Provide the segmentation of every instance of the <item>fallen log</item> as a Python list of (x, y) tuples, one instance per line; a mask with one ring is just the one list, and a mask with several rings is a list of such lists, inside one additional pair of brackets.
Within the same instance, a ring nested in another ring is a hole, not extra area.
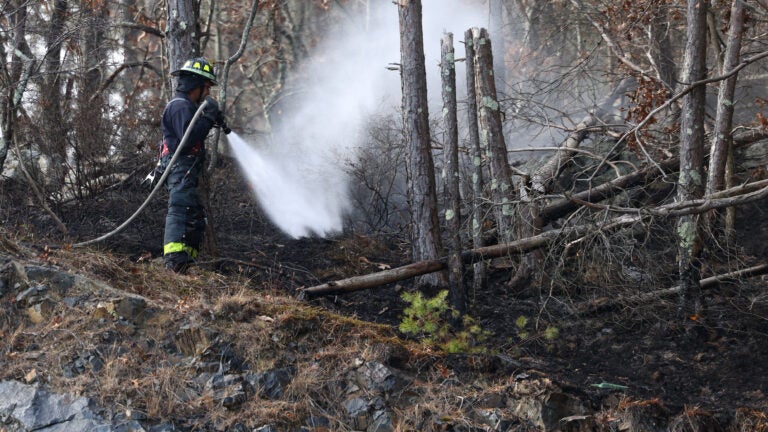
[[(548, 245), (557, 240), (565, 241), (588, 234), (597, 230), (639, 222), (640, 217), (625, 215), (601, 227), (593, 225), (583, 225), (571, 227), (565, 230), (555, 230), (546, 232), (539, 235), (507, 243), (478, 248), (462, 252), (462, 262), (466, 264), (474, 263), (482, 260), (531, 251)], [(392, 283), (445, 269), (447, 265), (446, 258), (435, 260), (426, 260), (387, 270), (366, 275), (361, 275), (302, 289), (303, 295), (310, 297), (362, 290)]]
[[(585, 315), (593, 313), (603, 312), (622, 305), (631, 304), (640, 304), (679, 294), (681, 290), (680, 286), (673, 287), (634, 295), (625, 296), (603, 297), (595, 299), (576, 307), (576, 313), (579, 315)], [(760, 264), (758, 265), (728, 273), (713, 276), (700, 280), (700, 285), (702, 289), (716, 286), (722, 283), (732, 282), (751, 277), (761, 275), (768, 273), (768, 264)]]

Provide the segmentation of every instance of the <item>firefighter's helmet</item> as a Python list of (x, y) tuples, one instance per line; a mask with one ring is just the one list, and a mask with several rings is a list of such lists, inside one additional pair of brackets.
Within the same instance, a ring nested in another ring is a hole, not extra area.
[(211, 81), (213, 85), (217, 85), (215, 72), (213, 67), (204, 57), (198, 57), (186, 61), (181, 68), (171, 73), (174, 76), (178, 76), (190, 73), (201, 76)]

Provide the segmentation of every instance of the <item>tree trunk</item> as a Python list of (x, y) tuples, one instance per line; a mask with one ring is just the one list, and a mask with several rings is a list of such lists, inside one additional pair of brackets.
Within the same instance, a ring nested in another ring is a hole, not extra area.
[(461, 258), (462, 245), (460, 233), (462, 221), (461, 212), (461, 202), (459, 182), (458, 133), (455, 58), (452, 33), (445, 33), (441, 41), (441, 68), (442, 84), (443, 118), (445, 129), (444, 152), (444, 177), (445, 216), (448, 241), (448, 266), (449, 300), (451, 306), (463, 316), (467, 310), (467, 302), (463, 279), (463, 264)]
[(649, 31), (650, 45), (648, 55), (650, 61), (656, 71), (657, 78), (671, 91), (675, 88), (675, 70), (674, 53), (670, 38), (670, 29), (671, 25), (668, 13), (666, 7), (658, 14), (654, 14), (652, 20), (649, 25)]
[(512, 203), (514, 196), (511, 171), (508, 160), (507, 150), (502, 131), (501, 113), (493, 77), (493, 60), (491, 42), (485, 29), (473, 28), (472, 32), (475, 51), (475, 61), (476, 93), (478, 108), (479, 133), (481, 145), (485, 150), (490, 163), (491, 183), (491, 196), (493, 201), (496, 218), (499, 242), (506, 243), (513, 237), (513, 222), (514, 212)]
[[(105, 105), (105, 97), (103, 92), (87, 91), (76, 94), (78, 109), (74, 112), (72, 126), (76, 140), (71, 144), (74, 151), (75, 158), (70, 176), (75, 181), (71, 186), (76, 196), (90, 196), (95, 192), (94, 173), (101, 164), (97, 161), (104, 155), (109, 153), (108, 145), (113, 145), (103, 113)], [(104, 63), (107, 59), (109, 51), (106, 46), (105, 30), (107, 26), (107, 3), (95, 1), (81, 7), (84, 23), (80, 36), (80, 45), (84, 47), (82, 61), (86, 70), (79, 78), (79, 86), (84, 89), (99, 89), (104, 78)]]
[(68, 10), (68, 0), (54, 0), (50, 21), (46, 37), (46, 52), (41, 96), (45, 103), (41, 105), (41, 114), (43, 126), (40, 131), (43, 141), (40, 145), (42, 152), (51, 159), (51, 170), (46, 176), (46, 180), (56, 189), (60, 189), (64, 184), (67, 143), (66, 122), (62, 110), (63, 100), (63, 90), (61, 65), (62, 51), (64, 37), (64, 27)]
[(505, 34), (505, 12), (506, 8), (502, 0), (489, 0), (489, 31), (495, 41), (492, 46), (493, 50), (494, 66), (494, 77), (496, 81), (496, 87), (499, 88), (506, 80), (506, 74), (505, 55), (506, 51)]
[[(709, 167), (705, 193), (708, 195), (723, 189), (728, 183), (725, 178), (726, 168), (731, 146), (731, 131), (734, 108), (734, 97), (737, 78), (737, 73), (720, 83), (717, 102), (717, 109), (713, 139), (710, 151)], [(743, 1), (733, 1), (730, 17), (730, 27), (721, 74), (729, 73), (739, 63), (739, 59), (744, 28), (745, 7)], [(712, 229), (717, 212), (711, 212), (707, 218), (707, 225)]]
[[(200, 33), (200, 29), (198, 21), (199, 15), (199, 3), (192, 0), (168, 0), (167, 5), (168, 19), (166, 32), (167, 36), (169, 69), (171, 72), (179, 69), (187, 59), (200, 55), (200, 47), (199, 43)], [(172, 88), (175, 88), (175, 83), (172, 83)]]
[[(438, 258), (441, 249), (436, 199), (436, 184), (433, 159), (431, 152), (426, 77), (423, 43), (422, 22), (422, 6), (420, 0), (398, 0), (400, 31), (402, 106), (407, 153), (408, 191), (410, 206), (412, 251), (414, 260), (429, 260)], [(430, 275), (420, 279), (418, 283), (436, 286), (445, 286), (445, 275)]]
[[(0, 108), (0, 173), (2, 173), (9, 149), (14, 140), (16, 116), (23, 92), (25, 91), (32, 65), (32, 57), (30, 49), (26, 41), (27, 2), (23, 2), (16, 6), (15, 11), (8, 16), (11, 23), (14, 52), (11, 55), (11, 62), (7, 65), (3, 63), (1, 71), (8, 76), (10, 83), (17, 83), (17, 86), (9, 85), (5, 87)], [(4, 50), (4, 45), (0, 45), (0, 54), (4, 58), (8, 57)], [(20, 58), (26, 54), (27, 59)]]
[[(483, 230), (486, 211), (485, 200), (483, 194), (484, 184), (483, 163), (484, 157), (479, 138), (475, 71), (475, 53), (472, 30), (466, 30), (465, 35), (465, 51), (466, 63), (468, 138), (471, 155), (472, 179), (472, 219), (470, 227), (474, 248), (484, 247)], [(487, 265), (485, 261), (479, 261), (473, 265), (473, 289), (477, 291), (483, 289), (486, 284)]]
[[(680, 137), (680, 170), (677, 188), (677, 201), (686, 201), (701, 198), (704, 188), (704, 172), (703, 167), (704, 139), (705, 88), (700, 84), (682, 98)], [(700, 215), (684, 215), (678, 221), (677, 228), (679, 240), (678, 248), (679, 272), (681, 291), (681, 314), (686, 317), (697, 317), (703, 313), (701, 290), (699, 283), (701, 242)], [(702, 80), (706, 77), (706, 54), (707, 14), (709, 2), (705, 0), (687, 0), (687, 22), (688, 26), (682, 82), (687, 84)]]

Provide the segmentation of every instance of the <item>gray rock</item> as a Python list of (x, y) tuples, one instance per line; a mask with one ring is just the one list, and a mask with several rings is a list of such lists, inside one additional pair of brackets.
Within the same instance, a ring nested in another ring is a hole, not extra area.
[(147, 431), (150, 432), (177, 432), (178, 430), (173, 423), (164, 423), (150, 427), (151, 428)]
[(82, 397), (77, 397), (66, 394), (52, 394), (35, 386), (25, 384), (15, 381), (1, 381), (0, 386), (0, 413), (6, 422), (16, 422), (20, 427), (19, 431), (62, 432), (85, 432), (102, 431), (107, 432), (114, 431), (110, 424), (98, 416), (93, 410), (92, 403), (89, 399)]
[(350, 420), (350, 426), (356, 430), (367, 430), (371, 423), (371, 416), (369, 410), (369, 401), (360, 397), (345, 400), (342, 404), (343, 408), (345, 409)]
[(114, 427), (114, 432), (147, 432), (141, 425), (138, 421), (132, 420), (125, 423), (123, 423)]
[(144, 299), (131, 297), (125, 297), (118, 302), (115, 306), (115, 312), (121, 317), (127, 320), (140, 325), (146, 321), (151, 315), (148, 310), (146, 301)]
[(258, 389), (260, 395), (265, 398), (272, 399), (278, 399), (282, 397), (283, 393), (283, 387), (290, 382), (295, 372), (292, 368), (285, 368), (281, 369), (273, 369), (268, 371), (255, 374), (247, 374), (246, 379), (254, 389)]
[(309, 416), (306, 421), (307, 426), (314, 428), (323, 428), (327, 429), (330, 428), (330, 421), (328, 418), (321, 416)]
[(396, 378), (392, 371), (382, 364), (377, 362), (367, 362), (364, 365), (357, 369), (357, 380), (359, 385), (370, 392), (379, 393), (385, 393), (390, 391), (393, 389), (396, 382)]
[(528, 396), (523, 397), (518, 400), (514, 409), (516, 415), (530, 421), (535, 425), (545, 431), (550, 431), (559, 430), (561, 425), (560, 420), (570, 416), (591, 414), (590, 410), (584, 406), (580, 400), (570, 395), (561, 392), (553, 391), (542, 395)]
[(28, 307), (33, 305), (41, 301), (42, 296), (48, 291), (48, 287), (44, 285), (36, 285), (25, 289), (17, 295), (15, 299), (17, 306), (22, 307)]
[(247, 400), (247, 395), (244, 378), (240, 375), (232, 375), (214, 374), (207, 382), (205, 388), (212, 398), (223, 406), (228, 408), (232, 408), (241, 404)]
[(372, 420), (370, 424), (366, 430), (366, 432), (391, 432), (394, 430), (391, 418), (388, 412), (384, 410), (380, 410), (373, 413)]
[(67, 291), (73, 287), (75, 281), (75, 277), (57, 268), (41, 266), (27, 265), (25, 269), (26, 274), (30, 281), (33, 282), (44, 283), (50, 287), (61, 295), (64, 295)]

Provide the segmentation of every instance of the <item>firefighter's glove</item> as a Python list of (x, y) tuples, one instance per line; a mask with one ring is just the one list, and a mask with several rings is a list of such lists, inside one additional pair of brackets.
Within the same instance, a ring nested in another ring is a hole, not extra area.
[(210, 119), (213, 123), (213, 127), (221, 128), (225, 134), (229, 134), (232, 130), (228, 127), (224, 113), (220, 110), (217, 102), (212, 98), (209, 95), (206, 99), (208, 103), (205, 108), (203, 113), (206, 118)]
[(206, 104), (203, 110), (203, 116), (210, 120), (215, 126), (219, 118), (223, 117), (223, 113), (220, 111), (219, 106), (216, 100), (209, 96), (206, 99)]

